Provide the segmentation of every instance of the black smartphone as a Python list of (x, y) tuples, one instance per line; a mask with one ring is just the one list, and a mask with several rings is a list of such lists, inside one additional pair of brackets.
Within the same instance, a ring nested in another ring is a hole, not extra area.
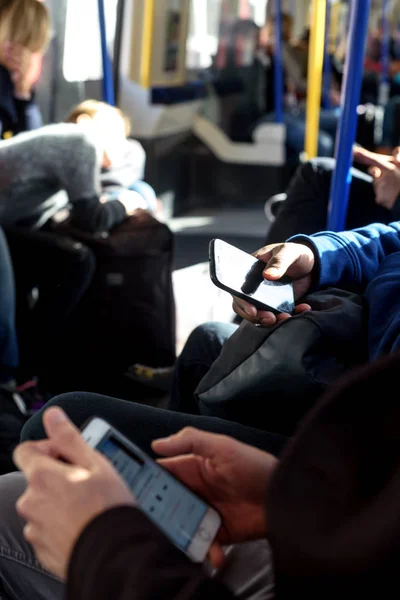
[(286, 313), (293, 314), (295, 307), (294, 295), (292, 282), (289, 277), (284, 277), (278, 281), (268, 281), (262, 276), (266, 264), (253, 256), (219, 239), (215, 239), (210, 242), (210, 277), (214, 284), (223, 290), (248, 302), (259, 309), (269, 311), (275, 314)]

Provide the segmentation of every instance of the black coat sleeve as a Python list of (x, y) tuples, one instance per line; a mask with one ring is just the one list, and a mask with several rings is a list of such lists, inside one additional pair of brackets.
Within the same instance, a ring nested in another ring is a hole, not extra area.
[(17, 131), (14, 133), (20, 133), (24, 131), (28, 131), (40, 128), (43, 124), (42, 117), (40, 110), (33, 97), (31, 100), (27, 100), (15, 99), (15, 104), (18, 118), (17, 123)]
[(71, 211), (71, 226), (75, 228), (93, 233), (110, 230), (115, 226), (119, 224), (126, 218), (127, 214), (124, 205), (117, 200), (101, 203), (97, 195), (92, 198), (79, 200), (73, 203)]
[(75, 547), (71, 558), (68, 575), (66, 600), (155, 600), (233, 600), (232, 594), (219, 583), (209, 578), (201, 566), (193, 563), (181, 552), (177, 550), (144, 514), (134, 507), (120, 507), (109, 511), (92, 521), (81, 535)]

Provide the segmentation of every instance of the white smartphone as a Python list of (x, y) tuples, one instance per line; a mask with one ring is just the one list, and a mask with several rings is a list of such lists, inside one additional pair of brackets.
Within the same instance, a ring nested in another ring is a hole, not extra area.
[(203, 562), (221, 526), (221, 519), (218, 513), (146, 454), (106, 422), (98, 417), (94, 417), (83, 427), (82, 435), (87, 443), (108, 458), (129, 486), (138, 502), (138, 506), (148, 517), (178, 548), (184, 552), (195, 562)]

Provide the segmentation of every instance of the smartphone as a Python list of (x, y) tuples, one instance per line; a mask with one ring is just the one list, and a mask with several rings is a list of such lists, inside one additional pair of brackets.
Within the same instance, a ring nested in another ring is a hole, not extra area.
[(262, 276), (266, 264), (251, 255), (219, 239), (213, 239), (210, 244), (210, 276), (214, 284), (223, 290), (248, 302), (259, 309), (269, 311), (275, 314), (286, 313), (292, 314), (295, 306), (293, 287), (292, 281), (286, 276), (278, 281), (268, 281)]
[(94, 417), (82, 428), (82, 436), (88, 444), (108, 458), (125, 481), (135, 496), (138, 506), (159, 529), (182, 551), (194, 562), (203, 562), (221, 525), (221, 519), (218, 513), (184, 485), (171, 475), (156, 462), (106, 422), (98, 417)]

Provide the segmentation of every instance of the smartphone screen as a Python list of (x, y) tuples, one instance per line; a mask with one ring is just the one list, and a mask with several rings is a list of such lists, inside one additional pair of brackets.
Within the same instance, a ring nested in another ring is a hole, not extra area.
[(265, 268), (265, 263), (235, 247), (221, 240), (215, 239), (211, 244), (210, 258), (212, 262), (213, 276), (214, 283), (233, 294), (246, 300), (258, 307), (267, 310), (272, 309), (277, 312), (286, 312), (291, 314), (295, 308), (292, 282), (287, 277), (277, 281), (268, 281), (262, 276)]
[(95, 448), (109, 459), (131, 489), (141, 509), (170, 539), (175, 545), (183, 551), (187, 551), (194, 537), (209, 509), (208, 505), (192, 493), (153, 461), (145, 455), (141, 456), (128, 447), (111, 431), (99, 443)]

